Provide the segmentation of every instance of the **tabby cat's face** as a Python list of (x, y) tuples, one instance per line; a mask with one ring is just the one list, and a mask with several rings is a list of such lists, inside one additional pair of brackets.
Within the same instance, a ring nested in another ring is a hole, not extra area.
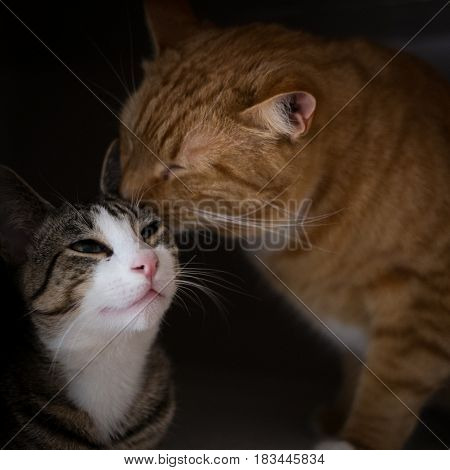
[(32, 312), (32, 318), (46, 341), (59, 340), (62, 334), (73, 322), (80, 332), (79, 343), (83, 344), (83, 338), (115, 334), (121, 330), (132, 331), (141, 331), (152, 327), (157, 328), (175, 293), (175, 279), (177, 267), (176, 249), (167, 230), (151, 210), (144, 207), (139, 208), (117, 199), (106, 199), (100, 203), (83, 206), (66, 205), (50, 212), (36, 232), (28, 251), (28, 259), (24, 266), (22, 286), (25, 298)]

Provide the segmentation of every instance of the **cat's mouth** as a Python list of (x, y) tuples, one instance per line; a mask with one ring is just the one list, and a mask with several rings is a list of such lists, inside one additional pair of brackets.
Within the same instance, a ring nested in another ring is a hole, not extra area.
[(125, 307), (119, 307), (121, 308), (113, 307), (106, 307), (101, 310), (101, 314), (108, 314), (115, 313), (113, 314), (131, 313), (138, 314), (143, 311), (154, 302), (156, 298), (163, 297), (161, 293), (152, 288), (150, 288), (144, 295), (129, 305)]

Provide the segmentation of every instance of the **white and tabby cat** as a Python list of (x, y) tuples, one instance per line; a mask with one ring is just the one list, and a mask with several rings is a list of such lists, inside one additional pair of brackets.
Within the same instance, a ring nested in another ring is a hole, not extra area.
[(56, 209), (41, 198), (9, 168), (0, 167), (0, 228), (2, 249), (18, 266), (19, 287), (28, 313), (27, 329), (22, 332), (16, 351), (12, 351), (0, 385), (2, 414), (1, 447), (11, 448), (86, 449), (100, 448), (117, 449), (134, 449), (151, 448), (157, 445), (170, 423), (174, 408), (169, 362), (156, 340), (161, 321), (175, 293), (178, 268), (177, 251), (170, 234), (150, 208), (133, 205), (116, 197), (120, 165), (113, 147), (105, 161), (101, 183), (102, 199), (86, 206), (66, 203)]

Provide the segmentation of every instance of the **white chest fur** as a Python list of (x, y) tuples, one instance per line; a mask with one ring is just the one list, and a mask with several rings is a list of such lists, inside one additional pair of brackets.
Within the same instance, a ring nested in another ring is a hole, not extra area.
[[(62, 353), (60, 359), (66, 374), (66, 378), (70, 382), (67, 388), (67, 394), (74, 403), (89, 414), (96, 425), (99, 435), (99, 439), (106, 442), (120, 430), (122, 422), (140, 389), (142, 384), (144, 368), (150, 348), (155, 336), (154, 332), (143, 331), (130, 333), (124, 332), (118, 336), (108, 346), (101, 350), (101, 346), (81, 350)], [(100, 340), (99, 345), (103, 344)]]

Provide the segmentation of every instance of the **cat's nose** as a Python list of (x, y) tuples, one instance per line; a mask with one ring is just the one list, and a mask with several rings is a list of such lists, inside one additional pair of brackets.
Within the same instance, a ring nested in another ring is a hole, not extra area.
[(147, 249), (139, 252), (133, 261), (131, 269), (133, 271), (141, 273), (150, 279), (154, 276), (158, 267), (159, 260), (156, 254), (151, 250)]

